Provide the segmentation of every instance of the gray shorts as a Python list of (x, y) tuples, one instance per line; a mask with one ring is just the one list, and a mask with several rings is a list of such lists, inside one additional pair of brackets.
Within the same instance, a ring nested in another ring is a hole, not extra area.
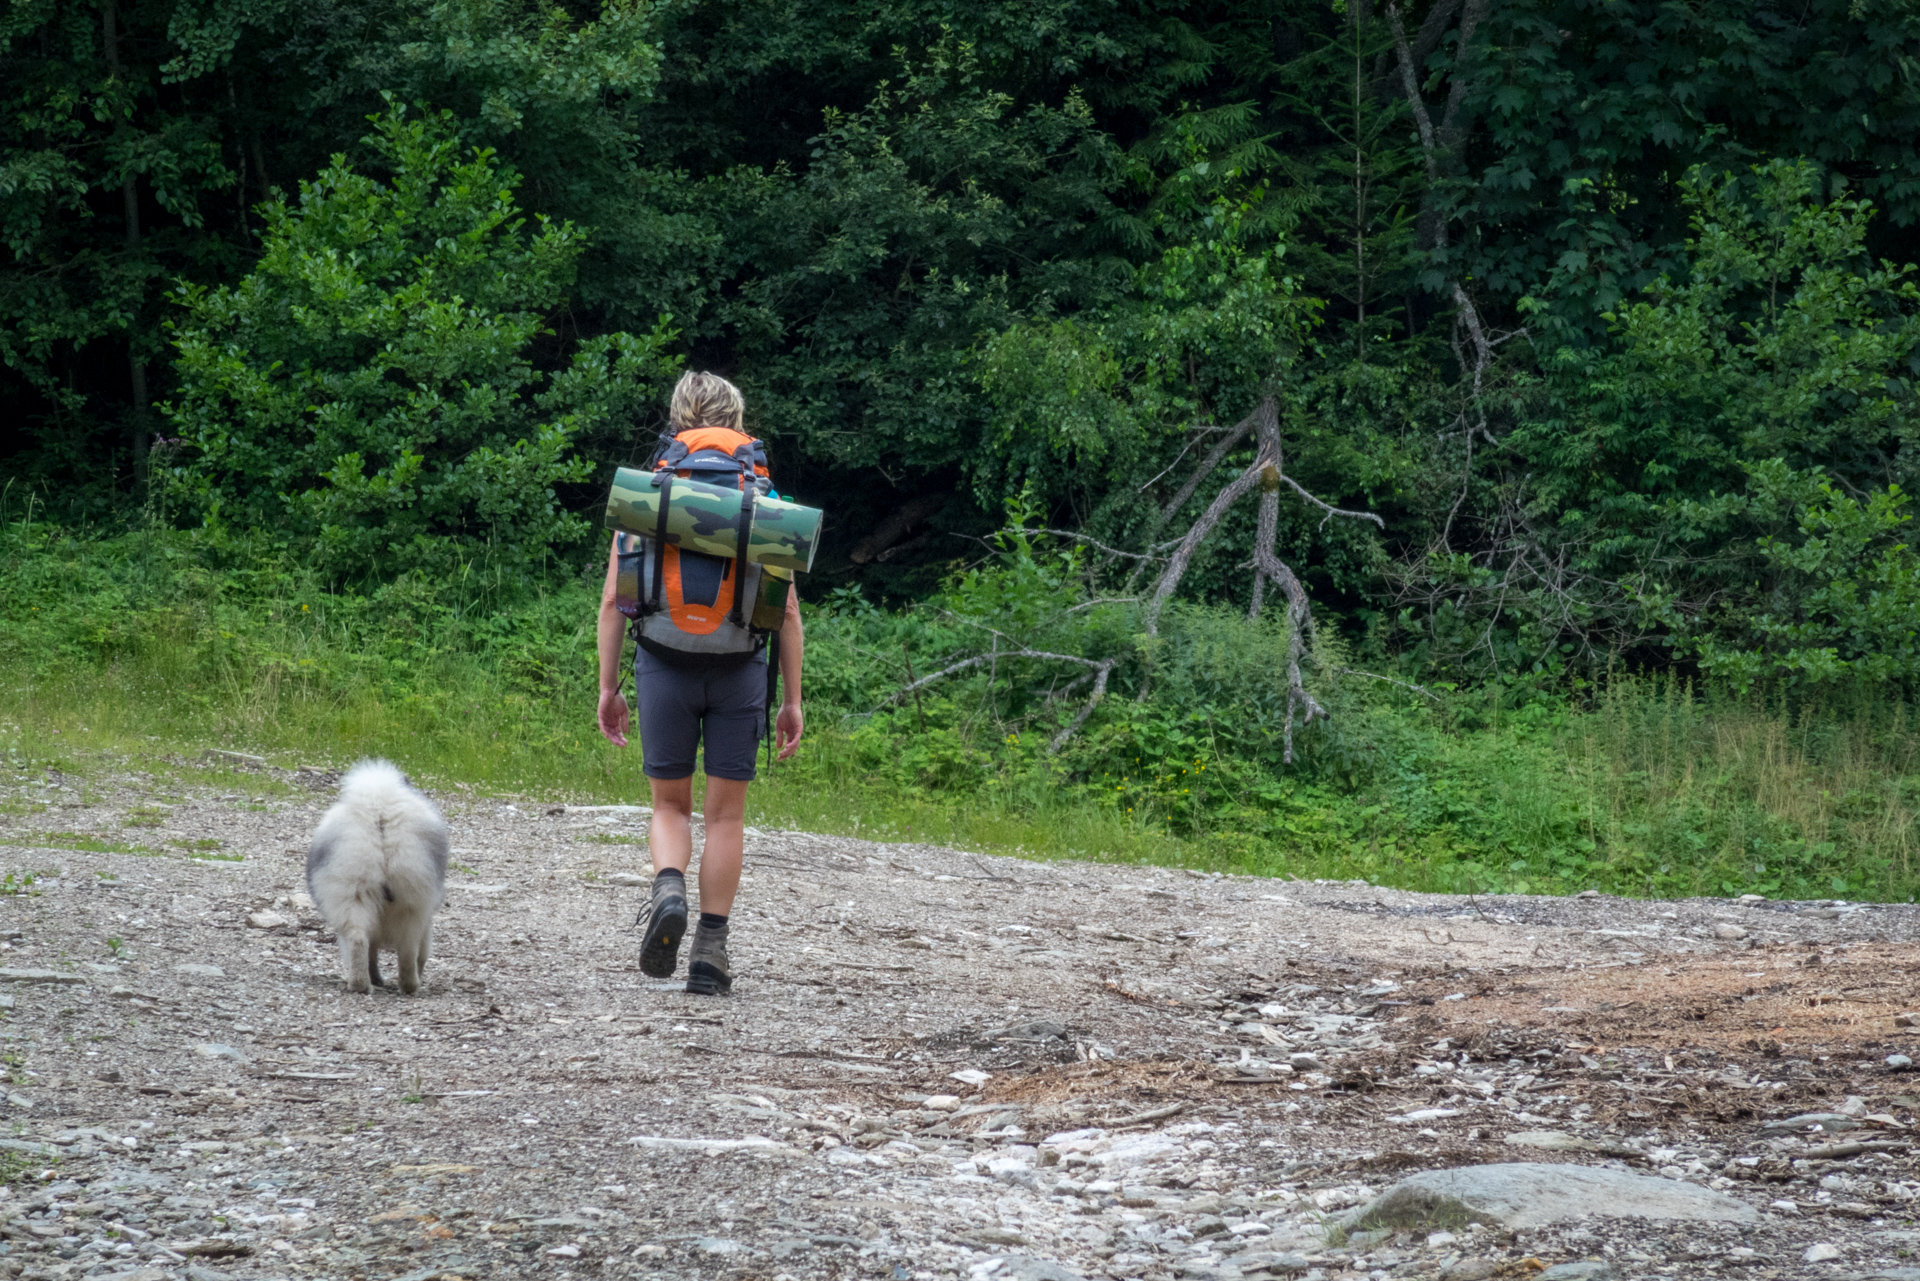
[(767, 700), (767, 668), (763, 657), (729, 670), (705, 671), (674, 667), (642, 649), (635, 660), (637, 727), (642, 740), (643, 772), (650, 778), (673, 780), (691, 777), (703, 738), (705, 773), (711, 777), (748, 782), (756, 778), (756, 756), (763, 733)]

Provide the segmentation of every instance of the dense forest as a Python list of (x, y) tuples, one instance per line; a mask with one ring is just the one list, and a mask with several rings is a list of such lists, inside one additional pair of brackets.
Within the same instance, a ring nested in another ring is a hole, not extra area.
[[(1604, 874), (1639, 888), (1860, 885), (1905, 894), (1917, 797), (1903, 707), (1920, 672), (1920, 565), (1908, 532), (1920, 423), (1920, 10), (1892, 0), (1031, 1), (958, 4), (456, 0), (22, 0), (0, 18), (0, 460), (9, 532), (0, 650), (18, 673), (191, 660), (204, 705), (286, 680), (323, 706), (424, 699), (457, 658), (487, 673), (478, 700), (578, 703), (607, 477), (651, 446), (681, 368), (713, 369), (739, 382), (783, 491), (828, 511), (825, 547), (803, 591), (816, 610), (815, 696), (841, 712), (845, 768), (928, 794), (1067, 786), (1157, 830), (1228, 841), (1238, 859), (1291, 841), (1567, 886)], [(1612, 697), (1619, 751), (1652, 719), (1725, 747), (1673, 699), (1786, 726), (1793, 751), (1853, 778), (1818, 816), (1689, 794), (1658, 820), (1505, 817), (1434, 791), (1434, 742), (1511, 717), (1593, 716)]]

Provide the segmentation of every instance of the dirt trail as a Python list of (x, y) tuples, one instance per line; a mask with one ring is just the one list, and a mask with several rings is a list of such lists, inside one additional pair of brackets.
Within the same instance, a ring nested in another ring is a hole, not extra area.
[[(1566, 1259), (1608, 1258), (1622, 1276), (1869, 1277), (1920, 1248), (1910, 1212), (1920, 1181), (1907, 1141), (1920, 1087), (1885, 1059), (1915, 1052), (1914, 907), (1517, 898), (1463, 900), (1342, 883), (1279, 882), (1073, 862), (1040, 863), (784, 832), (753, 832), (733, 934), (736, 994), (704, 1000), (638, 974), (632, 921), (644, 897), (644, 812), (444, 797), (458, 863), (423, 994), (346, 995), (331, 944), (299, 895), (305, 836), (331, 798), (330, 778), (261, 767), (222, 790), (141, 776), (16, 778), (0, 788), (0, 870), (54, 872), (0, 903), (9, 1126), (0, 1276), (161, 1278), (718, 1277), (1031, 1278), (1526, 1276)], [(1416, 1170), (1516, 1160), (1606, 1163), (1717, 1187), (1765, 1212), (1757, 1226), (1602, 1219), (1532, 1230), (1329, 1237), (1329, 1217)]]

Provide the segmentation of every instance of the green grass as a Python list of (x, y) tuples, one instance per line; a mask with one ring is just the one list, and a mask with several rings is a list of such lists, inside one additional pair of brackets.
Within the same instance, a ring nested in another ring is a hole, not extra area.
[[(1054, 759), (986, 702), (984, 679), (901, 709), (880, 704), (886, 648), (864, 635), (898, 618), (810, 615), (808, 737), (796, 758), (765, 773), (748, 798), (750, 824), (1047, 858), (1082, 858), (1304, 877), (1353, 878), (1434, 891), (1708, 894), (1908, 900), (1920, 889), (1920, 735), (1899, 695), (1737, 697), (1672, 681), (1622, 678), (1581, 701), (1484, 689), (1427, 700), (1372, 682), (1317, 678), (1336, 720), (1301, 734), (1302, 760), (1291, 768), (1245, 750), (1244, 708), (1204, 693), (1110, 698), (1068, 754)], [(57, 771), (83, 780), (136, 770), (149, 797), (196, 788), (241, 799), (306, 794), (283, 778), (207, 754), (217, 749), (266, 756), (274, 766), (340, 768), (365, 755), (388, 755), (425, 785), (451, 793), (586, 803), (645, 803), (639, 748), (610, 746), (594, 730), (592, 576), (492, 595), (407, 579), (367, 598), (334, 597), (254, 548), (213, 553), (180, 535), (112, 542), (0, 527), (0, 796), (10, 805), (34, 803), (6, 787)], [(1273, 636), (1194, 606), (1182, 625), (1224, 657), (1225, 683), (1245, 685)], [(100, 852), (161, 853), (75, 832), (31, 841)]]

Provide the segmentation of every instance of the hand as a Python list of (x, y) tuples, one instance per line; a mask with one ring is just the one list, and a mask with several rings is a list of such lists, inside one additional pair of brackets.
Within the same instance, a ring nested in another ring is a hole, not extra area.
[(616, 690), (601, 690), (598, 706), (598, 726), (604, 737), (617, 746), (626, 747), (630, 719), (628, 705), (623, 694)]
[(797, 702), (782, 703), (776, 718), (777, 760), (785, 761), (794, 753), (803, 736), (804, 720), (801, 705)]

